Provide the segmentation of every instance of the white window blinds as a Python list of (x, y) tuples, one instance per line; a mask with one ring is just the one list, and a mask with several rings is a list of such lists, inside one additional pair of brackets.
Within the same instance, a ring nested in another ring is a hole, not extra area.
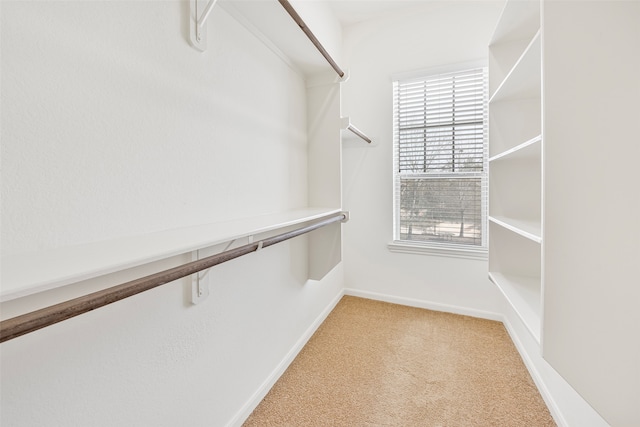
[(485, 246), (484, 232), (486, 215), (487, 151), (487, 110), (486, 69), (479, 68), (465, 71), (394, 82), (395, 201), (395, 240), (455, 245)]

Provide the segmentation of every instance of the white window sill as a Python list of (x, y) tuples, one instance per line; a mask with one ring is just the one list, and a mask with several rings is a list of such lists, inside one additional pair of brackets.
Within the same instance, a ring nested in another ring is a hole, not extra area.
[(488, 260), (488, 252), (486, 248), (474, 248), (451, 245), (442, 245), (432, 244), (414, 243), (406, 241), (400, 241), (394, 240), (388, 244), (389, 251), (397, 253), (403, 253), (438, 256), (478, 260)]

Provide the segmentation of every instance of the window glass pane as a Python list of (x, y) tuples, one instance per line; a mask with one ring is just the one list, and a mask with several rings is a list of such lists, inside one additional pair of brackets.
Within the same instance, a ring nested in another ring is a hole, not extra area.
[(481, 178), (415, 178), (401, 180), (400, 229), (400, 240), (417, 241), (430, 241), (461, 244), (478, 245), (482, 244), (482, 223)]

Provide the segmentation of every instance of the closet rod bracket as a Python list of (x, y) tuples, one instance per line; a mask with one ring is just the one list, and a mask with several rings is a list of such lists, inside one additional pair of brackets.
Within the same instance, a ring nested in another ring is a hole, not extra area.
[(193, 47), (200, 51), (205, 52), (207, 45), (207, 31), (206, 23), (218, 0), (190, 0), (189, 26), (190, 36), (190, 41)]
[[(191, 304), (198, 304), (206, 299), (209, 295), (209, 274), (210, 269), (206, 269), (192, 274), (191, 277), (192, 281), (191, 288)], [(200, 253), (199, 249), (191, 253), (192, 261), (196, 261), (201, 259)]]
[(350, 131), (351, 133), (359, 138), (368, 144), (370, 144), (373, 142), (371, 138), (354, 125), (351, 122), (350, 117), (341, 117), (341, 129)]

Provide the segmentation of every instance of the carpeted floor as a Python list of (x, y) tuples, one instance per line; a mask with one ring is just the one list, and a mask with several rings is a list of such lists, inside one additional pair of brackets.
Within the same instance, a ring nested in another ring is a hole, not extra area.
[(497, 322), (345, 296), (316, 332), (291, 365), (248, 419), (243, 426), (521, 426), (525, 427), (556, 426), (503, 325)]

